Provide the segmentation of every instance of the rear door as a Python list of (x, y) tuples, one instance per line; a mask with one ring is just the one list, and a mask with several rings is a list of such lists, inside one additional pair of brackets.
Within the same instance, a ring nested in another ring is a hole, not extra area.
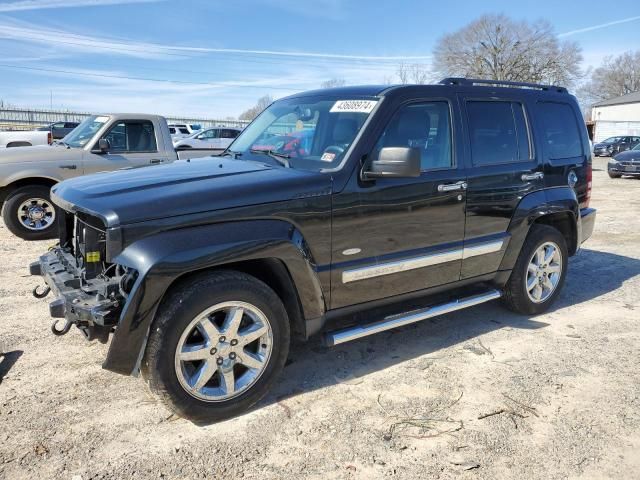
[(574, 188), (578, 201), (582, 204), (587, 203), (590, 189), (589, 149), (586, 128), (577, 103), (558, 100), (549, 101), (540, 101), (536, 103), (536, 129), (543, 149), (542, 154), (545, 167), (545, 186), (550, 187), (568, 187), (570, 172), (575, 172), (577, 179)]
[(542, 167), (534, 151), (526, 103), (516, 96), (500, 99), (475, 93), (459, 96), (464, 112), (468, 146), (470, 150), (468, 160), (466, 224), (461, 279), (470, 278), (494, 272), (498, 269), (508, 242), (507, 229), (517, 205), (524, 195), (544, 187)]
[(165, 154), (158, 151), (158, 143), (153, 123), (147, 120), (122, 120), (114, 123), (101, 138), (108, 140), (110, 145), (109, 151), (105, 153), (99, 153), (97, 141), (85, 162), (85, 174), (130, 167), (139, 167), (162, 163), (168, 161)]

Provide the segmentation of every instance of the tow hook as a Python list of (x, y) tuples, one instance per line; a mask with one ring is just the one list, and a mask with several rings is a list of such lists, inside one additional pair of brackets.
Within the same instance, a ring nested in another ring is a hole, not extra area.
[(45, 285), (46, 286), (37, 286), (33, 289), (32, 293), (35, 298), (40, 299), (44, 298), (45, 297), (50, 293), (51, 289), (50, 287)]
[(73, 324), (74, 323), (66, 319), (66, 322), (63, 328), (59, 330), (56, 326), (59, 321), (60, 320), (55, 320), (53, 324), (51, 326), (51, 330), (53, 334), (57, 336), (61, 336), (67, 334), (71, 328)]

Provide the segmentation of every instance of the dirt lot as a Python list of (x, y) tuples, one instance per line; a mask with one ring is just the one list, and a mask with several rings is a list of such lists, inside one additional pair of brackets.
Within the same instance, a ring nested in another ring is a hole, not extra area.
[(531, 319), (508, 313), (496, 302), (327, 350), (317, 342), (294, 348), (282, 378), (268, 398), (247, 415), (219, 424), (199, 428), (150, 401), (141, 380), (117, 375), (100, 369), (107, 346), (86, 343), (78, 331), (58, 339), (50, 333), (47, 300), (34, 300), (29, 293), (37, 281), (27, 276), (26, 266), (47, 248), (47, 243), (24, 243), (13, 237), (0, 223), (0, 339), (5, 353), (0, 362), (0, 478), (14, 479), (235, 478), (474, 478), (481, 479), (638, 478), (640, 462), (640, 180), (629, 179), (610, 180), (606, 174), (606, 160), (595, 161), (593, 205), (599, 209), (596, 231), (579, 256), (572, 258), (565, 291), (551, 312)]

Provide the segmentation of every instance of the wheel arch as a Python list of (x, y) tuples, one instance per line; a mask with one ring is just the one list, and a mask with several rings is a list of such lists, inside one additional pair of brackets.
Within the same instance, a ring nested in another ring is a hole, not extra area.
[(227, 263), (222, 263), (209, 267), (188, 272), (176, 278), (166, 289), (163, 298), (174, 288), (196, 276), (219, 271), (235, 271), (247, 274), (261, 281), (274, 290), (282, 302), (287, 312), (293, 333), (299, 338), (303, 339), (308, 336), (302, 306), (296, 286), (284, 261), (278, 258), (259, 258)]
[(504, 270), (512, 270), (532, 225), (536, 224), (544, 224), (557, 228), (567, 241), (567, 247), (570, 255), (576, 254), (578, 248), (580, 213), (579, 203), (574, 191), (568, 187), (556, 187), (533, 192), (522, 198), (511, 219), (508, 229), (511, 238), (499, 269)]
[[(280, 220), (258, 220), (225, 223), (173, 230), (144, 238), (132, 244), (114, 258), (114, 262), (134, 268), (140, 273), (122, 313), (103, 367), (110, 370), (128, 375), (137, 372), (147, 338), (158, 307), (171, 287), (188, 278), (208, 271), (225, 270), (236, 270), (252, 275), (268, 284), (283, 301), (289, 315), (292, 328), (299, 336), (307, 337), (309, 325), (325, 314), (326, 306), (314, 259), (300, 231), (287, 222)], [(212, 243), (211, 239), (221, 239)]]
[(49, 177), (39, 176), (35, 176), (31, 177), (26, 177), (13, 180), (6, 185), (0, 188), (0, 204), (4, 204), (5, 200), (17, 189), (28, 186), (45, 186), (50, 188), (57, 184), (58, 180)]

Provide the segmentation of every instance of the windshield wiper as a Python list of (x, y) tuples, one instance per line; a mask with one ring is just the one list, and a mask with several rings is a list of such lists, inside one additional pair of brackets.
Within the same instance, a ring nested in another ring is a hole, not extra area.
[(242, 152), (239, 152), (227, 149), (220, 154), (221, 157), (228, 156), (232, 156), (235, 158), (233, 159), (238, 159), (241, 155), (242, 157)]
[(56, 140), (52, 143), (55, 145), (62, 145), (68, 149), (72, 148), (67, 144), (61, 140)]
[(290, 162), (287, 160), (291, 158), (290, 155), (277, 152), (272, 150), (254, 149), (250, 149), (250, 153), (267, 155), (274, 159), (283, 166), (287, 168), (291, 168)]

